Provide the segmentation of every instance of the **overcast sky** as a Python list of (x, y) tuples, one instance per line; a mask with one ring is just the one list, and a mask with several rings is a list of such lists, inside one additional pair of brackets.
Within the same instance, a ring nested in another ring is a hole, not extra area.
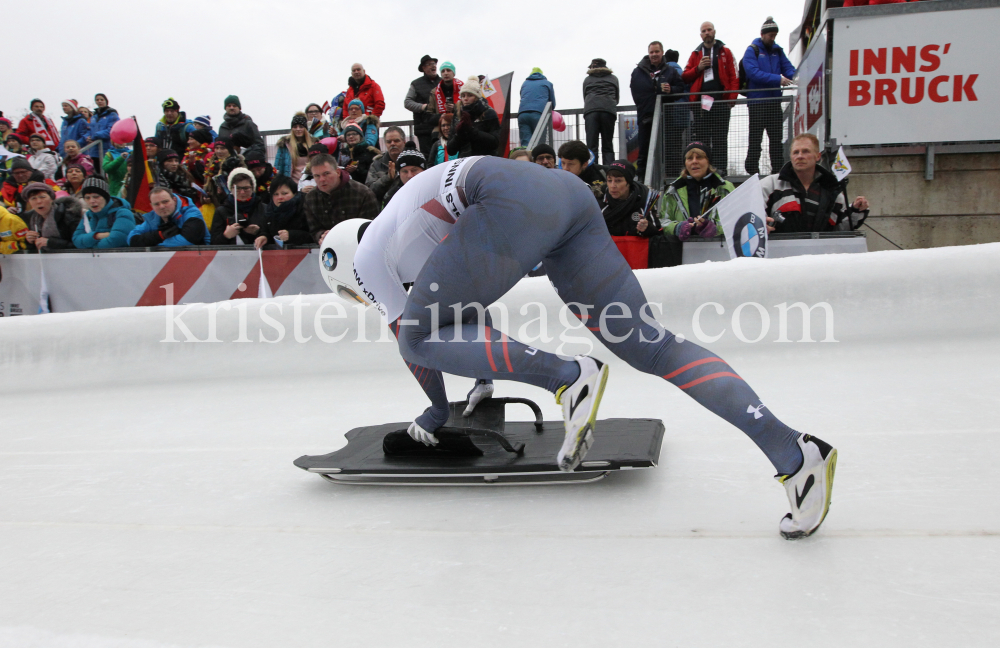
[[(5, 32), (7, 63), (0, 109), (16, 123), (35, 96), (44, 100), (49, 117), (61, 117), (60, 102), (71, 97), (92, 108), (94, 93), (104, 92), (123, 118), (135, 114), (145, 135), (162, 115), (160, 105), (168, 96), (176, 99), (189, 118), (208, 113), (216, 129), (222, 118), (224, 97), (234, 93), (262, 130), (287, 129), (293, 114), (310, 102), (324, 103), (346, 88), (352, 62), (359, 61), (384, 90), (387, 106), (383, 120), (410, 119), (401, 104), (423, 53), (455, 63), (460, 79), (473, 74), (499, 75), (514, 71), (514, 94), (533, 67), (540, 67), (555, 87), (558, 108), (582, 108), (581, 85), (591, 58), (604, 57), (621, 81), (623, 106), (633, 103), (627, 87), (630, 73), (652, 39), (680, 52), (682, 65), (699, 41), (699, 26), (704, 19), (715, 22), (718, 37), (740, 58), (768, 15), (773, 15), (780, 28), (778, 43), (785, 47), (803, 12), (803, 0), (684, 2), (608, 2), (513, 0), (498, 3), (442, 2), (436, 12), (431, 3), (394, 0), (348, 3), (301, 0), (286, 3), (258, 0), (103, 0), (96, 2), (53, 0), (3, 0), (0, 7)], [(16, 32), (25, 35), (14, 44), (9, 38)]]

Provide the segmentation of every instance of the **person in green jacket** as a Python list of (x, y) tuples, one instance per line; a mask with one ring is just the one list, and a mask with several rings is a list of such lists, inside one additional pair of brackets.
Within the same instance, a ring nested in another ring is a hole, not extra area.
[(665, 233), (675, 235), (683, 242), (692, 236), (711, 238), (721, 233), (717, 212), (708, 213), (723, 198), (735, 189), (734, 185), (719, 174), (710, 162), (710, 150), (705, 144), (695, 141), (688, 144), (684, 154), (684, 172), (669, 185), (661, 200), (660, 215)]
[(81, 190), (82, 196), (88, 208), (73, 234), (73, 242), (76, 247), (82, 249), (103, 249), (121, 247), (127, 247), (126, 237), (135, 227), (135, 216), (126, 200), (111, 196), (108, 182), (99, 176), (93, 176), (85, 180)]
[(107, 177), (111, 196), (119, 196), (128, 170), (128, 160), (130, 151), (127, 147), (110, 149), (105, 153), (102, 168)]

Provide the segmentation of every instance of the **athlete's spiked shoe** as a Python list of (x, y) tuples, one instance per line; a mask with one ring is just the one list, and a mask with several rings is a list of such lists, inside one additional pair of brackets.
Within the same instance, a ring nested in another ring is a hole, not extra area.
[(821, 440), (810, 435), (802, 434), (796, 439), (804, 458), (802, 467), (793, 475), (776, 475), (775, 478), (785, 486), (791, 507), (791, 513), (787, 514), (779, 523), (779, 529), (782, 536), (790, 540), (809, 536), (816, 531), (827, 515), (831, 501), (832, 488), (837, 460), (837, 450)]
[(593, 432), (598, 409), (607, 381), (609, 369), (607, 365), (587, 356), (577, 356), (575, 359), (580, 366), (580, 375), (574, 383), (560, 389), (556, 394), (556, 403), (562, 405), (565, 425), (565, 440), (557, 456), (557, 462), (560, 470), (566, 472), (573, 471), (581, 462), (593, 443)]

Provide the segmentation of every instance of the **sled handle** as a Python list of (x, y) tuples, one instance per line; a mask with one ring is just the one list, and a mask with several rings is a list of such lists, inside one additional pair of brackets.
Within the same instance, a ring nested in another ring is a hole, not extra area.
[(524, 404), (530, 407), (535, 416), (535, 421), (534, 425), (537, 433), (543, 432), (543, 420), (542, 413), (539, 406), (534, 402), (526, 398), (512, 397), (506, 397), (500, 400), (505, 404)]

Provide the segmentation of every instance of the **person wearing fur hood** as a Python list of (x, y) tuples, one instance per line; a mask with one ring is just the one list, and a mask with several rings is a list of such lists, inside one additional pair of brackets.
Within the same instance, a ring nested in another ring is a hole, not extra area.
[(463, 157), (482, 155), (497, 155), (499, 147), (499, 138), (500, 124), (497, 114), (484, 99), (478, 77), (470, 77), (461, 88), (460, 96), (461, 106), (456, 106), (455, 126), (447, 147), (447, 152), (450, 156), (459, 155)]
[(256, 178), (249, 169), (238, 167), (229, 173), (227, 184), (230, 194), (216, 211), (212, 221), (210, 241), (212, 245), (252, 245), (260, 232), (266, 225), (266, 201), (259, 196), (256, 190)]
[[(584, 114), (586, 133), (586, 144), (597, 160), (600, 153), (605, 167), (614, 160), (614, 144), (613, 140), (620, 94), (619, 81), (603, 58), (594, 58), (587, 71), (587, 77), (583, 80)], [(599, 138), (602, 146), (599, 152), (598, 148)]]

